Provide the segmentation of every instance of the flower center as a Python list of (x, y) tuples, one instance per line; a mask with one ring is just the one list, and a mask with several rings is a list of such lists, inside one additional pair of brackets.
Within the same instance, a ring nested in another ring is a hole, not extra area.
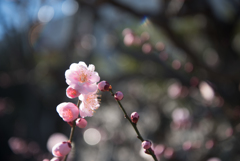
[(72, 119), (73, 117), (72, 111), (69, 109), (65, 109), (62, 114), (62, 116), (63, 118)]
[(99, 105), (99, 101), (98, 100), (97, 95), (89, 95), (86, 100), (86, 103), (90, 105), (91, 105), (91, 106), (93, 110), (98, 109)]
[(87, 81), (87, 75), (85, 74), (81, 74), (78, 80), (79, 80), (79, 82), (83, 83)]

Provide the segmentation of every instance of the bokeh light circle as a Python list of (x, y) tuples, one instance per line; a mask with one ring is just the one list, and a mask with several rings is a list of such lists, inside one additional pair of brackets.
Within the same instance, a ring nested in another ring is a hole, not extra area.
[(69, 16), (73, 15), (78, 11), (79, 7), (78, 3), (74, 0), (67, 0), (63, 2), (62, 5), (62, 11), (64, 15)]
[(95, 145), (99, 143), (101, 139), (101, 135), (99, 131), (98, 130), (93, 128), (88, 128), (90, 129), (87, 129), (84, 133), (83, 137), (85, 142), (90, 145)]
[(38, 16), (39, 21), (45, 23), (49, 22), (53, 17), (54, 15), (54, 11), (53, 7), (45, 5), (46, 6), (43, 6), (39, 9)]
[(58, 143), (63, 141), (67, 141), (68, 140), (67, 136), (63, 135), (65, 134), (59, 133), (55, 133), (53, 134), (49, 137), (49, 138), (47, 142), (47, 148), (49, 152), (52, 152), (52, 149), (54, 145)]

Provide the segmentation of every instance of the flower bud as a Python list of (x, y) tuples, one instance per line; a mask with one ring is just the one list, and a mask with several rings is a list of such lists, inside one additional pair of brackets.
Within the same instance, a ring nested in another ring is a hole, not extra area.
[(119, 91), (115, 93), (114, 98), (119, 101), (123, 99), (123, 93), (120, 91)]
[(64, 142), (59, 143), (55, 145), (52, 149), (52, 154), (57, 157), (61, 157), (67, 155), (71, 150), (71, 144), (68, 140), (68, 142), (64, 141)]
[(131, 115), (131, 120), (133, 123), (137, 123), (139, 118), (139, 114), (137, 112), (133, 112)]
[(147, 140), (146, 140), (142, 142), (142, 146), (144, 149), (148, 149), (151, 148), (151, 142)]
[(78, 97), (80, 94), (78, 91), (69, 86), (66, 90), (66, 93), (67, 97), (72, 99)]
[(102, 81), (98, 83), (98, 89), (101, 91), (109, 91), (109, 88), (110, 84), (106, 81)]
[(87, 125), (87, 121), (83, 118), (78, 118), (76, 121), (76, 125), (80, 128), (85, 128)]

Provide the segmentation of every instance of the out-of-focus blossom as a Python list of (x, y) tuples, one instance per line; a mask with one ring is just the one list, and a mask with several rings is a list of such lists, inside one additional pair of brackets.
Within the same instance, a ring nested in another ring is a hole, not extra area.
[(100, 107), (98, 96), (96, 93), (97, 91), (96, 89), (95, 93), (90, 94), (86, 95), (83, 94), (79, 96), (79, 100), (83, 101), (82, 102), (80, 106), (80, 116), (84, 118), (85, 117), (89, 117), (93, 116), (94, 111)]
[(192, 77), (190, 80), (190, 82), (191, 86), (195, 86), (194, 87), (198, 85), (199, 83), (199, 79), (196, 77)]
[(174, 149), (170, 147), (169, 147), (165, 149), (164, 153), (164, 157), (168, 159), (173, 157), (174, 151)]
[(65, 102), (60, 104), (59, 104), (56, 109), (59, 114), (60, 118), (61, 116), (63, 120), (67, 122), (70, 122), (76, 119), (77, 117), (78, 119), (79, 111), (78, 107), (74, 104), (69, 102), (70, 103)]
[(27, 145), (26, 141), (20, 138), (16, 137), (11, 137), (8, 141), (9, 146), (14, 153), (17, 154), (26, 154), (28, 150), (27, 147)]
[(143, 32), (141, 35), (142, 42), (143, 41), (148, 41), (150, 38), (150, 36), (148, 32)]
[(115, 93), (114, 98), (119, 101), (123, 99), (123, 97), (124, 97), (122, 92), (120, 91), (119, 91)]
[(68, 97), (72, 99), (78, 97), (80, 94), (78, 91), (69, 86), (66, 90), (66, 94), (67, 96)]
[(144, 45), (143, 43), (142, 49), (143, 53), (147, 54), (151, 52), (152, 51), (152, 47), (150, 43), (145, 43)]
[(185, 71), (189, 73), (193, 71), (193, 64), (189, 62), (187, 63), (186, 63), (184, 67)]
[(181, 93), (182, 87), (183, 86), (179, 83), (178, 82), (171, 84), (168, 88), (168, 93), (169, 97), (172, 97), (170, 98), (175, 99), (179, 97)]
[(159, 58), (164, 61), (166, 61), (168, 58), (168, 54), (166, 52), (162, 52), (159, 54)]
[(173, 69), (177, 70), (180, 69), (181, 66), (181, 62), (178, 60), (174, 60), (172, 63), (172, 65)]
[(128, 46), (129, 46), (133, 45), (134, 41), (134, 37), (135, 38), (133, 34), (131, 33), (129, 33), (124, 36), (124, 40), (123, 40), (125, 45)]
[(123, 37), (124, 36), (133, 32), (131, 29), (127, 28), (125, 28), (122, 32)]
[(52, 154), (57, 157), (61, 157), (66, 155), (71, 151), (71, 147), (72, 147), (70, 142), (68, 142), (64, 141), (66, 142), (61, 142), (55, 145), (52, 150)]
[(161, 156), (159, 155), (163, 154), (164, 150), (165, 150), (165, 146), (161, 144), (157, 145), (154, 149), (156, 157), (157, 156)]
[(179, 127), (183, 127), (187, 126), (190, 120), (190, 115), (189, 111), (185, 108), (176, 108), (172, 113), (172, 117), (174, 125), (178, 126)]
[(140, 37), (136, 36), (134, 36), (134, 39), (133, 44), (137, 46), (141, 45), (142, 41)]
[(201, 82), (199, 86), (199, 89), (201, 94), (204, 99), (208, 101), (212, 101), (215, 95), (213, 90), (211, 86), (207, 83), (205, 82)]
[(80, 128), (85, 128), (87, 125), (87, 121), (83, 118), (78, 118), (76, 121), (76, 125)]
[(212, 140), (208, 140), (205, 144), (206, 149), (211, 149), (214, 145), (214, 141)]
[(210, 158), (206, 161), (222, 161), (218, 158), (214, 157), (215, 158)]
[(89, 94), (95, 92), (97, 89), (97, 84), (96, 84), (100, 79), (100, 78), (97, 72), (93, 71), (95, 70), (95, 66), (91, 64), (87, 67), (87, 66), (84, 62), (80, 61), (78, 64), (74, 63), (70, 65), (70, 69), (69, 69), (65, 72), (66, 82), (69, 86), (76, 90), (80, 93), (85, 94)]
[(43, 159), (43, 161), (51, 161), (48, 159)]
[(233, 135), (233, 129), (232, 128), (228, 128), (225, 133), (227, 137), (229, 137)]
[(184, 142), (182, 146), (183, 150), (185, 150), (186, 151), (191, 149), (192, 147), (192, 143), (189, 141), (185, 141), (187, 142)]
[(165, 47), (165, 45), (161, 42), (157, 42), (155, 46), (155, 48), (159, 51), (163, 51)]

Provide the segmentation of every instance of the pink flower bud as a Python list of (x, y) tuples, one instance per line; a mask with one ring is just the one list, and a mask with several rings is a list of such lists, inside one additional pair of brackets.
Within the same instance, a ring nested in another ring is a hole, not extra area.
[(109, 91), (109, 88), (110, 84), (106, 81), (100, 81), (102, 82), (98, 83), (98, 89), (101, 91)]
[(55, 145), (52, 149), (52, 154), (57, 157), (61, 157), (67, 155), (71, 150), (71, 143), (69, 142), (64, 141), (64, 142), (59, 143)]
[(78, 118), (76, 121), (76, 125), (80, 128), (85, 128), (87, 125), (87, 121), (83, 118)]
[(75, 104), (71, 103), (64, 102), (64, 103), (59, 104), (56, 109), (62, 119), (67, 122), (70, 122), (76, 119), (77, 117), (78, 119), (79, 111), (78, 107)]
[(147, 140), (146, 140), (142, 142), (142, 146), (144, 149), (148, 149), (151, 148), (151, 142)]
[(72, 99), (78, 97), (80, 94), (78, 91), (69, 86), (66, 90), (66, 94), (67, 96), (68, 97)]
[(119, 91), (115, 93), (114, 98), (119, 101), (123, 99), (123, 93), (120, 91)]
[(139, 114), (137, 112), (133, 112), (131, 115), (131, 120), (133, 123), (137, 123), (139, 118)]

